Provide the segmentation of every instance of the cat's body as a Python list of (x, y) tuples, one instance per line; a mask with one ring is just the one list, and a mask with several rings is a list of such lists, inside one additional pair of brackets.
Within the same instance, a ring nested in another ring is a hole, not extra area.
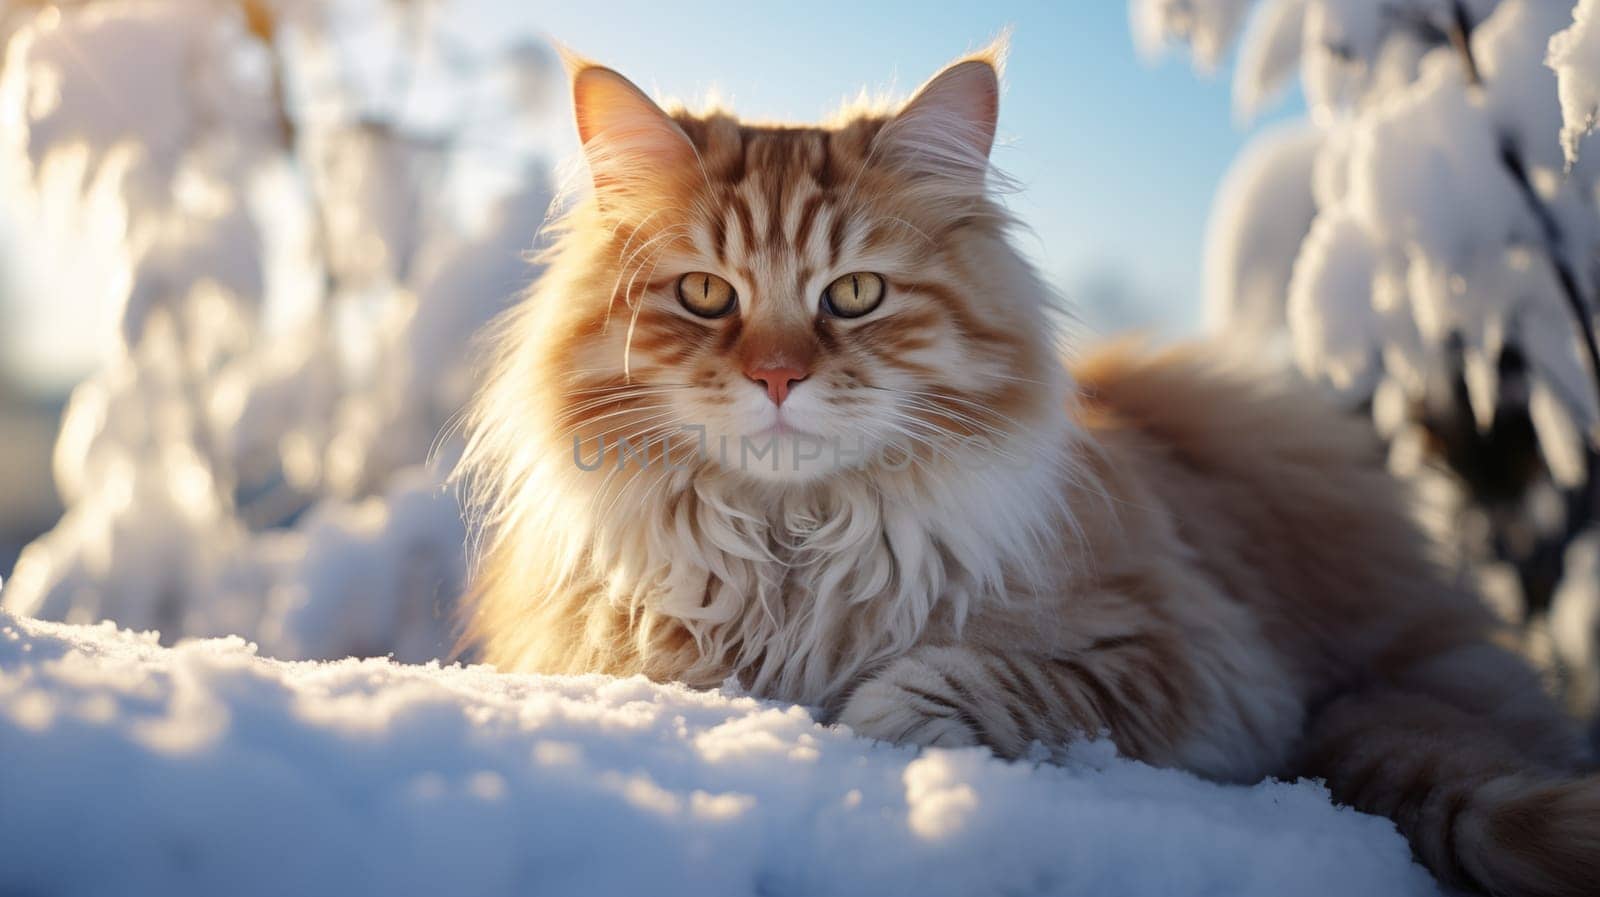
[[(1067, 368), (1057, 357), (1038, 279), (1006, 242), (1007, 215), (988, 197), (986, 165), (997, 95), (990, 57), (954, 65), (897, 115), (863, 114), (832, 128), (751, 128), (723, 115), (668, 117), (613, 72), (582, 67), (574, 77), (579, 123), (597, 189), (570, 213), (542, 283), (502, 327), (492, 378), (477, 407), (466, 465), (486, 530), (467, 634), (485, 659), (508, 671), (637, 673), (711, 687), (733, 677), (758, 694), (811, 704), (865, 736), (922, 744), (985, 744), (1006, 756), (1107, 731), (1125, 754), (1233, 782), (1299, 774), (1325, 777), (1337, 798), (1394, 818), (1440, 877), (1509, 894), (1580, 894), (1600, 873), (1600, 784), (1577, 776), (1580, 744), (1521, 660), (1495, 646), (1494, 620), (1435, 570), (1366, 429), (1329, 410), (1311, 391), (1228, 368), (1216, 347), (1151, 353), (1119, 346)], [(821, 461), (780, 439), (798, 432), (823, 444)], [(778, 448), (771, 460), (742, 451), (755, 436)], [(618, 436), (646, 444), (644, 457), (625, 458)]]

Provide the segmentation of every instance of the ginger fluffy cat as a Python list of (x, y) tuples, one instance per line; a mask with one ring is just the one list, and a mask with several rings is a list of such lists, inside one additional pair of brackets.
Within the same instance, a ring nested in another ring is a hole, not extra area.
[(757, 695), (810, 704), (864, 736), (923, 745), (986, 745), (1003, 756), (1107, 732), (1125, 755), (1227, 781), (1321, 776), (1339, 801), (1392, 818), (1440, 880), (1500, 895), (1581, 895), (1600, 889), (1600, 779), (1584, 776), (1580, 741), (1519, 658), (1497, 646), (1496, 622), (1433, 568), (1369, 432), (1282, 378), (1237, 369), (1215, 348), (1108, 348), (1069, 365), (1060, 360), (1046, 286), (1007, 240), (1014, 221), (994, 198), (998, 177), (988, 165), (999, 101), (998, 48), (956, 61), (897, 109), (852, 110), (819, 127), (750, 125), (724, 113), (665, 112), (616, 72), (574, 60), (574, 108), (593, 187), (557, 220), (546, 273), (497, 330), (489, 379), (475, 406), (463, 472), (481, 532), (464, 642), (503, 671), (634, 674), (710, 687), (733, 677)]

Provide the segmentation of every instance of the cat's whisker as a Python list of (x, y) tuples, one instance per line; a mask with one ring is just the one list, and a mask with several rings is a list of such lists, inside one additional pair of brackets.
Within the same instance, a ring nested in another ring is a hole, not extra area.
[(575, 426), (570, 432), (575, 438), (586, 435), (591, 439), (600, 440), (613, 436), (625, 429), (645, 423), (657, 417), (674, 414), (675, 410), (665, 406), (648, 406), (640, 408), (622, 409), (587, 419), (582, 423), (590, 425), (625, 415), (649, 415), (639, 420), (627, 420), (597, 434), (581, 434)]
[[(655, 498), (655, 492), (665, 484), (677, 470), (670, 462), (670, 458), (665, 458), (660, 462), (663, 468), (659, 475), (641, 490), (638, 499), (641, 507), (648, 507), (648, 503)], [(619, 489), (616, 496), (608, 506), (605, 512), (608, 515), (620, 499), (623, 492)]]
[(983, 376), (986, 379), (998, 380), (1004, 382), (1010, 382), (1021, 383), (1038, 386), (1050, 386), (1050, 382), (1042, 379), (1026, 377), (991, 371), (986, 371)]
[(630, 223), (620, 219), (616, 223), (611, 232), (613, 239), (625, 225), (629, 228), (629, 234), (618, 251), (618, 260), (620, 265), (627, 264), (623, 258), (628, 251), (634, 240), (644, 233), (649, 222), (658, 215), (669, 213), (677, 214), (681, 217), (686, 217), (685, 210), (675, 206), (662, 206), (649, 213), (636, 223)]
[[(636, 306), (630, 319), (624, 343), (623, 370), (625, 379), (631, 380), (631, 352), (633, 339), (636, 329), (638, 320), (643, 307), (642, 300)], [(651, 272), (647, 279), (654, 276), (655, 267), (661, 253), (657, 253), (651, 260)], [(628, 290), (632, 291), (632, 279), (630, 279)], [(638, 271), (633, 275), (637, 277)]]
[(659, 242), (676, 239), (685, 230), (687, 226), (677, 225), (664, 229), (651, 237), (636, 248), (619, 265), (617, 276), (614, 280), (608, 305), (607, 324), (610, 320), (610, 313), (613, 308), (624, 277), (628, 277), (628, 286), (620, 292), (629, 307), (634, 309), (637, 315), (637, 307), (643, 304), (632, 300), (633, 286), (640, 270), (648, 263), (652, 263), (667, 246), (660, 246), (642, 261), (634, 266), (634, 260)]
[(613, 404), (624, 404), (642, 399), (674, 395), (692, 391), (690, 387), (676, 387), (672, 388), (644, 388), (631, 391), (588, 396), (584, 398), (578, 394), (569, 398), (583, 398), (578, 402), (564, 407), (560, 413), (564, 416), (580, 415), (591, 409)]
[[(630, 308), (640, 304), (633, 301), (632, 291), (634, 280), (642, 267), (671, 245), (671, 241), (681, 236), (687, 230), (685, 225), (675, 225), (663, 229), (644, 241), (619, 261), (616, 277), (613, 282), (608, 302), (606, 320), (608, 325), (618, 295), (622, 296)], [(622, 290), (623, 279), (628, 278), (628, 286)], [(641, 261), (639, 257), (647, 252), (651, 253)]]
[(688, 388), (690, 384), (665, 380), (646, 384), (625, 383), (616, 378), (615, 368), (607, 368), (592, 371), (580, 372), (580, 375), (602, 373), (607, 375), (607, 381), (576, 386), (572, 389), (563, 391), (562, 396), (597, 392), (606, 390), (625, 391), (662, 387), (681, 387)]
[[(1009, 424), (1019, 432), (1027, 432), (1028, 426), (1012, 417), (997, 412), (989, 405), (951, 393), (932, 393), (911, 391), (899, 394), (913, 400), (932, 403), (931, 408), (940, 409), (940, 402), (951, 402), (974, 409), (984, 414), (992, 415), (1000, 421)], [(998, 426), (992, 426), (990, 435), (996, 435), (1000, 433)], [(952, 414), (957, 413), (951, 410)]]
[[(605, 506), (598, 515), (602, 519), (608, 519), (628, 486), (634, 484), (644, 471), (649, 470), (649, 457), (647, 453), (645, 464), (635, 465), (633, 474), (616, 486)], [(619, 458), (614, 471), (606, 477), (608, 483), (615, 474), (630, 466)], [(645, 435), (654, 431), (658, 432), (670, 426), (674, 422), (668, 421), (639, 434)], [(653, 481), (658, 482), (672, 472), (671, 465), (666, 465), (666, 470)], [(606, 483), (602, 483), (601, 489), (597, 491), (596, 499), (605, 494)], [(645, 495), (649, 494), (653, 486), (645, 488)]]
[(936, 242), (924, 231), (903, 217), (891, 215), (879, 215), (872, 219), (873, 222), (887, 221), (897, 226), (906, 228), (919, 237), (927, 244), (931, 245)]
[(634, 468), (634, 473), (623, 480), (625, 484), (644, 470), (648, 470), (648, 447), (651, 443), (644, 437), (650, 437), (651, 433), (660, 432), (675, 423), (669, 417), (658, 419), (659, 423), (631, 431), (629, 436), (630, 440), (639, 440), (646, 455), (646, 460), (641, 464), (627, 460), (621, 450), (621, 443), (613, 446), (615, 457), (609, 463), (604, 453), (597, 457), (598, 466), (593, 469), (608, 468), (589, 503), (589, 509), (593, 511), (618, 475), (628, 468)]
[[(926, 427), (926, 422), (908, 416), (896, 418), (888, 424), (898, 435), (912, 440), (928, 449), (932, 454), (931, 460), (941, 459), (951, 461), (959, 460), (953, 448), (946, 444), (946, 440), (935, 438), (949, 435), (943, 431)], [(917, 459), (913, 458), (914, 463), (924, 463)]]
[[(670, 244), (657, 248), (639, 262), (632, 270), (626, 287), (623, 292), (624, 296), (630, 297), (634, 295), (634, 286), (640, 273), (648, 266), (650, 270), (650, 274), (646, 276), (646, 285), (653, 278), (656, 267), (659, 263), (659, 259), (663, 255)], [(642, 301), (633, 304), (637, 313), (637, 306), (642, 306)], [(641, 251), (648, 247), (648, 244), (641, 246)]]
[(624, 407), (645, 400), (658, 400), (680, 394), (689, 390), (673, 389), (594, 395), (586, 397), (574, 396), (571, 404), (565, 405), (560, 413), (564, 417), (581, 415), (589, 410), (610, 406)]
[(620, 270), (627, 271), (637, 258), (659, 242), (677, 238), (690, 230), (689, 226), (685, 224), (674, 224), (663, 228), (641, 242), (630, 253), (626, 249), (619, 251), (618, 266)]
[(430, 443), (425, 457), (424, 466), (431, 468), (437, 462), (439, 453), (452, 437), (464, 428), (467, 417), (466, 409), (461, 409), (452, 413)]
[(964, 412), (953, 409), (943, 404), (913, 395), (903, 395), (900, 402), (907, 407), (941, 417), (959, 424), (963, 424), (976, 431), (976, 435), (996, 438), (1008, 442), (1013, 434), (1003, 429), (996, 423), (979, 419)]

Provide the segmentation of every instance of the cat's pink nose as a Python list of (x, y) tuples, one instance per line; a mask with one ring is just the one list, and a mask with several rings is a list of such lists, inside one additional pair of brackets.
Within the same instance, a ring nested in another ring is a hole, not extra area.
[(747, 367), (744, 372), (747, 377), (756, 382), (764, 384), (769, 396), (776, 405), (781, 405), (785, 400), (793, 384), (805, 379), (809, 372), (796, 367), (772, 366), (760, 366), (758, 367)]

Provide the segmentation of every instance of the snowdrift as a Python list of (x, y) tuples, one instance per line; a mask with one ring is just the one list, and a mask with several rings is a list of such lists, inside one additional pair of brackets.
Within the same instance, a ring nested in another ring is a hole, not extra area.
[(1119, 895), (1415, 895), (1439, 893), (1388, 821), (1334, 806), (1315, 782), (1222, 786), (1122, 759), (1105, 742), (1078, 746), (1052, 763), (1004, 763), (979, 750), (920, 751), (877, 744), (819, 724), (805, 708), (630, 679), (501, 675), (485, 667), (412, 666), (381, 659), (305, 662), (270, 661), (237, 637), (160, 646), (155, 635), (40, 621), (0, 614), (0, 894), (237, 895), (335, 894), (584, 895), (1066, 894)]

